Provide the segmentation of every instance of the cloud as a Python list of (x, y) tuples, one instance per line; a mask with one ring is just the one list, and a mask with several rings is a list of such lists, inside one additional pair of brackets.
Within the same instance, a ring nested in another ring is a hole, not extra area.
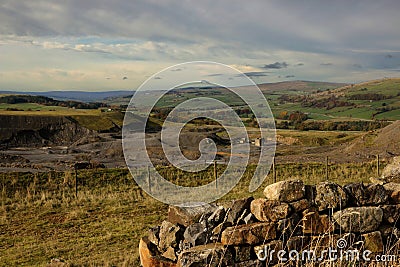
[(276, 63), (268, 64), (265, 65), (261, 68), (268, 69), (278, 69), (287, 68), (289, 66), (288, 63), (284, 62), (274, 62)]
[(264, 77), (268, 76), (267, 72), (259, 71), (261, 72), (244, 72), (245, 75), (251, 78), (252, 77)]
[[(217, 2), (208, 0), (198, 2), (173, 0), (157, 1), (153, 0), (141, 1), (117, 0), (113, 1), (99, 0), (78, 0), (60, 1), (42, 0), (28, 1), (2, 0), (0, 6), (0, 72), (7, 72), (7, 80), (0, 80), (0, 88), (15, 87), (25, 84), (38, 88), (46, 84), (45, 80), (30, 80), (32, 76), (8, 76), (19, 71), (37, 73), (37, 69), (59, 69), (68, 73), (73, 70), (92, 74), (95, 78), (84, 81), (80, 85), (92, 88), (106, 86), (113, 87), (112, 82), (106, 84), (104, 76), (120, 82), (118, 86), (127, 86), (128, 82), (121, 82), (120, 73), (129, 75), (129, 83), (139, 84), (161, 68), (188, 61), (199, 60), (217, 61), (231, 66), (239, 65), (242, 72), (254, 72), (253, 77), (260, 77), (262, 70), (277, 70), (292, 67), (293, 73), (299, 79), (332, 80), (377, 78), (381, 75), (389, 76), (400, 66), (396, 59), (400, 57), (398, 46), (400, 39), (398, 11), (400, 7), (400, 2), (395, 0), (377, 1), (331, 1), (327, 3), (319, 1), (306, 2), (300, 1), (259, 0), (251, 1), (244, 6), (240, 1), (222, 0)], [(121, 70), (118, 66), (126, 62), (133, 71)], [(361, 65), (367, 74), (355, 69), (354, 61)], [(61, 73), (50, 86), (57, 88), (56, 80), (62, 78)], [(79, 84), (71, 79), (70, 83), (79, 89)], [(63, 88), (69, 84), (64, 81), (57, 87)], [(102, 83), (95, 82), (99, 76)], [(271, 80), (277, 76), (268, 76)]]
[(296, 76), (294, 75), (286, 75), (285, 78), (294, 78)]
[(362, 68), (362, 66), (363, 65), (356, 63), (352, 65), (353, 67), (358, 68)]

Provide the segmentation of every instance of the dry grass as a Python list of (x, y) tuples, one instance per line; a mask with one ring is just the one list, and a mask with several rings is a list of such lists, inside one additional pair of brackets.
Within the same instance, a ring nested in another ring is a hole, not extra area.
[[(80, 171), (79, 176), (79, 191), (76, 199), (74, 188), (74, 173), (52, 172), (35, 174), (27, 173), (16, 173), (0, 174), (1, 184), (0, 229), (0, 266), (20, 265), (43, 266), (53, 258), (61, 258), (71, 265), (106, 266), (139, 266), (139, 261), (137, 248), (140, 237), (146, 234), (148, 228), (161, 222), (167, 214), (167, 205), (154, 200), (140, 189), (126, 169), (109, 169), (103, 170)], [(277, 166), (278, 180), (293, 178), (303, 179), (307, 183), (314, 183), (325, 180), (324, 167), (320, 164), (286, 164)], [(367, 181), (374, 172), (374, 163), (364, 163), (362, 164), (344, 164), (330, 167), (330, 180), (343, 184), (353, 181)], [(191, 186), (213, 181), (213, 171), (210, 167), (206, 173), (193, 177), (172, 171), (168, 168), (160, 168), (160, 172), (165, 174), (169, 179), (181, 184)], [(262, 196), (262, 189), (268, 184), (273, 183), (271, 174), (255, 193), (248, 193), (248, 185), (254, 166), (250, 166), (248, 171), (236, 187), (221, 200), (234, 199), (251, 195), (258, 197)], [(217, 172), (222, 173), (223, 169), (220, 165)]]

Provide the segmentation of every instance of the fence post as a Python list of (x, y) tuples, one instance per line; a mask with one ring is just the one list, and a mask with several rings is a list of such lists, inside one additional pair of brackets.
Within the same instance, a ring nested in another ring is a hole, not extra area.
[(326, 171), (326, 181), (330, 180), (329, 179), (328, 168), (329, 161), (328, 163), (328, 156), (326, 156), (326, 160), (325, 165), (326, 169), (325, 167)]
[(148, 182), (149, 192), (151, 193), (152, 190), (151, 183), (150, 168), (151, 167), (147, 166)]
[(376, 156), (377, 165), (376, 163), (377, 171), (377, 177), (381, 176), (380, 175), (380, 158), (378, 153)]
[(276, 177), (276, 164), (275, 157), (273, 157), (273, 165), (272, 163), (273, 171), (273, 182), (276, 183), (277, 182)]
[(78, 189), (78, 182), (77, 184), (78, 179), (77, 174), (78, 176), (77, 171), (77, 170), (75, 167), (75, 196), (77, 199)]
[(215, 180), (216, 190), (218, 188), (217, 179), (218, 178), (217, 175), (217, 165), (215, 159), (213, 163), (214, 165), (214, 174)]

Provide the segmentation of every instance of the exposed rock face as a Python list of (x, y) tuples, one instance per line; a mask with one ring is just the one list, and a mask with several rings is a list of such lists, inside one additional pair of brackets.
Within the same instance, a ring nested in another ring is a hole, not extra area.
[(378, 229), (382, 221), (383, 217), (383, 212), (381, 208), (377, 207), (351, 207), (334, 213), (333, 217), (335, 221), (341, 229), (345, 232), (354, 232), (365, 233), (374, 231)]
[(287, 218), (290, 213), (291, 209), (289, 205), (286, 203), (282, 203), (278, 201), (264, 199), (260, 198), (260, 199), (253, 200), (251, 203), (251, 211), (254, 216), (260, 221), (267, 222), (276, 222), (281, 219)]
[(0, 146), (15, 147), (21, 146), (28, 147), (38, 147), (54, 145), (69, 145), (83, 137), (91, 133), (91, 131), (81, 126), (72, 119), (68, 117), (58, 116), (24, 116), (0, 115), (0, 125), (2, 125), (0, 132)]
[(267, 200), (272, 200), (286, 202), (292, 202), (303, 198), (305, 194), (305, 188), (304, 183), (300, 180), (290, 180), (286, 181), (282, 181), (272, 184), (268, 186), (264, 189), (264, 194)]
[(319, 212), (328, 209), (333, 209), (344, 208), (347, 203), (347, 197), (346, 193), (342, 188), (342, 187), (337, 184), (329, 182), (323, 182), (316, 185), (316, 189), (315, 204), (317, 205)]
[[(287, 257), (290, 250), (302, 251), (306, 249), (314, 249), (317, 254), (328, 248), (339, 248), (339, 242), (346, 241), (345, 248), (367, 249), (375, 253), (382, 253), (383, 249), (390, 248), (386, 253), (399, 255), (400, 243), (400, 203), (398, 199), (399, 185), (394, 183), (382, 185), (377, 184), (367, 185), (356, 183), (348, 185), (343, 188), (333, 183), (321, 183), (315, 186), (304, 186), (306, 194), (302, 194), (302, 183), (291, 181), (270, 186), (268, 191), (274, 188), (278, 191), (274, 200), (263, 198), (256, 199), (248, 198), (232, 201), (222, 206), (208, 204), (201, 207), (184, 208), (180, 207), (170, 207), (168, 220), (162, 222), (161, 226), (150, 229), (148, 237), (142, 239), (139, 247), (142, 266), (227, 266), (232, 267), (271, 266), (287, 266), (287, 262), (280, 265), (276, 253), (280, 250), (284, 250)], [(296, 197), (289, 197), (288, 187), (299, 193)], [(275, 249), (275, 256), (269, 257), (271, 251)], [(333, 262), (324, 262), (320, 266), (328, 265)], [(299, 267), (302, 263), (296, 262)], [(276, 199), (287, 199), (282, 201)]]

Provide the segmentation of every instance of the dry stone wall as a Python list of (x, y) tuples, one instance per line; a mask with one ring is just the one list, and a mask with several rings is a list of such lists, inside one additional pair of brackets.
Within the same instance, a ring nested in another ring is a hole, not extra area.
[[(299, 180), (283, 181), (267, 186), (264, 191), (264, 197), (255, 199), (251, 197), (232, 201), (224, 205), (211, 204), (195, 207), (169, 207), (168, 218), (159, 226), (151, 228), (148, 235), (140, 240), (139, 250), (142, 266), (147, 267), (167, 266), (174, 267), (222, 266), (301, 266), (310, 263), (316, 266), (329, 257), (321, 251), (334, 248), (338, 251), (369, 251), (368, 258), (383, 254), (396, 256), (388, 266), (400, 266), (399, 258), (400, 240), (400, 184), (392, 182), (385, 184), (370, 184), (354, 183), (343, 186), (329, 182), (325, 182), (310, 186)], [(305, 251), (312, 251), (317, 258), (301, 255)], [(360, 254), (360, 260), (364, 265), (368, 263)], [(282, 250), (281, 258), (276, 254)], [(291, 251), (297, 251), (290, 255)]]

